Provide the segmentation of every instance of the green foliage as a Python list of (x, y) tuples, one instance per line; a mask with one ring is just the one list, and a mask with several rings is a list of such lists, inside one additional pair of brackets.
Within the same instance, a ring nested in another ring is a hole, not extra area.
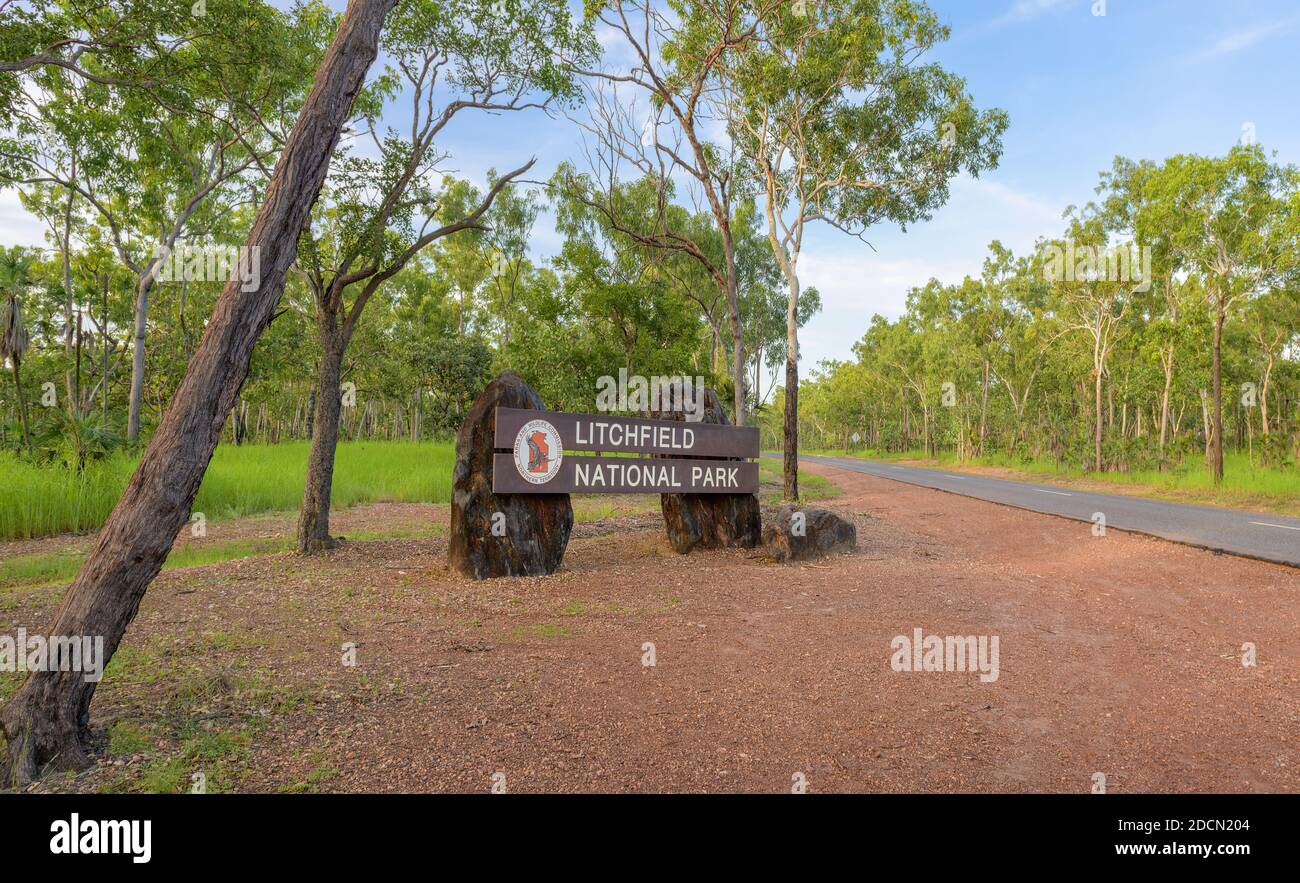
[[(1286, 471), (1300, 448), (1300, 380), (1296, 343), (1300, 338), (1300, 227), (1300, 171), (1270, 162), (1258, 148), (1239, 147), (1222, 157), (1175, 156), (1162, 163), (1119, 160), (1102, 176), (1098, 202), (1068, 210), (1064, 236), (1041, 242), (1037, 255), (1017, 257), (995, 241), (980, 276), (952, 286), (933, 281), (910, 292), (905, 313), (894, 322), (877, 316), (855, 350), (855, 362), (830, 364), (800, 390), (801, 433), (820, 446), (844, 446), (855, 431), (872, 447), (890, 452), (922, 448), (929, 457), (951, 450), (959, 461), (997, 456), (1019, 463), (1052, 462), (1063, 468), (1145, 475), (1158, 468), (1185, 475), (1204, 470), (1213, 425), (1215, 324), (1222, 320), (1223, 441), (1251, 462)], [(1116, 243), (1145, 249), (1127, 268), (1093, 260)], [(763, 437), (777, 443), (778, 435), (769, 420)], [(1068, 249), (1081, 249), (1077, 266)]]
[[(342, 439), (391, 444), (362, 477), (346, 464), (360, 445), (342, 446), (335, 498), (342, 505), (376, 495), (438, 500), (446, 491), (422, 481), (431, 472), (404, 443), (449, 438), (488, 376), (507, 367), (521, 372), (552, 408), (591, 411), (601, 375), (700, 374), (730, 403), (736, 342), (723, 282), (724, 236), (697, 179), (641, 162), (630, 177), (559, 167), (545, 188), (516, 177), (493, 193), (453, 175), (443, 128), (458, 113), (569, 107), (584, 97), (579, 70), (597, 66), (596, 14), (616, 23), (620, 0), (587, 3), (584, 17), (548, 0), (403, 0), (385, 27), (382, 67), (362, 91), (273, 323), (262, 336), (223, 439), (254, 444), (221, 446), (195, 508), (213, 515), (294, 507), (322, 357), (322, 319), (338, 319), (347, 347), (340, 375), (357, 393), (341, 414)], [(1068, 227), (1041, 244), (1131, 242), (1152, 247), (1152, 277), (1145, 287), (1108, 280), (1081, 285), (1045, 278), (1043, 255), (1015, 255), (995, 241), (982, 268), (955, 286), (932, 282), (911, 292), (903, 316), (872, 321), (849, 360), (801, 369), (799, 433), (813, 445), (866, 447), (1097, 466), (1096, 380), (1101, 379), (1101, 468), (1122, 472), (1200, 470), (1211, 413), (1213, 326), (1221, 312), (1224, 442), (1258, 464), (1290, 470), (1300, 447), (1298, 172), (1250, 145), (1217, 156), (1177, 155), (1162, 161), (1117, 159), (1102, 177), (1096, 201), (1069, 211)], [(6, 125), (0, 138), (0, 182), (20, 187), (23, 204), (52, 230), (46, 253), (8, 250), (0, 258), (0, 346), (15, 353), (0, 384), (0, 537), (90, 530), (100, 524), (129, 476), (135, 453), (121, 446), (131, 382), (132, 330), (144, 272), (159, 243), (206, 245), (242, 241), (283, 137), (339, 18), (320, 1), (293, 6), (210, 0), (200, 21), (185, 2), (135, 3), (33, 0), (6, 7), (0, 46), (14, 60), (52, 48), (54, 56), (0, 76)], [(710, 181), (725, 181), (750, 420), (757, 414), (766, 446), (779, 446), (788, 285), (781, 263), (799, 251), (801, 223), (825, 223), (859, 235), (874, 223), (920, 223), (944, 202), (953, 174), (978, 174), (999, 161), (1006, 115), (977, 108), (964, 81), (929, 58), (949, 35), (937, 15), (919, 0), (705, 4), (674, 0), (658, 27), (668, 81), (654, 104), (667, 135), (682, 129), (663, 102), (688, 100), (696, 74), (704, 76), (698, 112), (727, 127), (725, 143), (703, 145)], [(184, 374), (222, 283), (158, 280), (149, 291), (140, 414), (146, 439)], [(549, 260), (536, 255), (534, 225), (552, 215), (561, 241)], [(796, 330), (821, 308), (817, 291), (798, 290)], [(58, 42), (75, 30), (86, 42), (75, 58)], [(1255, 405), (1239, 404), (1243, 384), (1254, 384)], [(37, 405), (52, 386), (58, 407)]]
[(493, 354), (490, 348), (479, 339), (450, 337), (419, 338), (412, 343), (418, 350), (416, 365), (422, 376), (429, 381), (431, 396), (431, 423), (435, 433), (442, 436), (453, 436), (462, 424), (472, 402), (490, 379)]
[(38, 435), (36, 443), (41, 451), (50, 459), (75, 472), (83, 471), (89, 462), (103, 460), (125, 444), (125, 437), (117, 431), (99, 413), (91, 412), (74, 417), (59, 409), (51, 409), (43, 430)]

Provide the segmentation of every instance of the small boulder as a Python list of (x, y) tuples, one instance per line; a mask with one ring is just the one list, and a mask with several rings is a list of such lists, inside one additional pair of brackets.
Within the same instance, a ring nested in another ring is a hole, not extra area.
[[(686, 554), (697, 548), (712, 549), (735, 547), (750, 548), (757, 546), (761, 539), (761, 516), (758, 498), (756, 494), (661, 494), (661, 505), (668, 538), (675, 552)], [(703, 415), (699, 422), (730, 425), (732, 421), (714, 389), (705, 388), (702, 395)], [(653, 411), (650, 416), (656, 419), (685, 420), (684, 408), (672, 406), (682, 398), (681, 384), (676, 384), (666, 391), (661, 410)], [(710, 459), (684, 457), (682, 459)]]
[(825, 509), (793, 506), (787, 503), (782, 505), (763, 528), (763, 542), (766, 550), (779, 562), (819, 558), (833, 553), (850, 551), (856, 547), (856, 529), (854, 524)]
[[(498, 406), (544, 410), (541, 398), (515, 371), (505, 371), (492, 380), (474, 402), (457, 436), (452, 490), (449, 564), (456, 572), (478, 579), (506, 576), (534, 576), (552, 574), (561, 564), (573, 526), (574, 516), (569, 494), (525, 494), (497, 495), (492, 492), (492, 476), (496, 411)], [(494, 513), (502, 512), (505, 536), (493, 536)]]

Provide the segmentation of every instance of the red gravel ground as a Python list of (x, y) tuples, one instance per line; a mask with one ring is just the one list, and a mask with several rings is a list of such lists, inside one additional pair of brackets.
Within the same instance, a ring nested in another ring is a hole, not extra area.
[[(778, 566), (755, 551), (674, 555), (657, 516), (633, 515), (577, 527), (561, 572), (549, 578), (466, 581), (446, 571), (445, 537), (352, 543), (310, 562), (287, 553), (163, 573), (126, 638), (134, 663), (104, 680), (92, 710), (96, 729), (125, 721), (150, 736), (151, 749), (105, 756), (95, 769), (76, 778), (44, 780), (42, 790), (136, 789), (168, 758), (188, 771), (218, 765), (214, 779), (235, 790), (406, 791), (551, 791), (788, 791), (800, 773), (809, 791), (1088, 791), (1100, 771), (1110, 792), (1300, 791), (1300, 572), (1114, 531), (1099, 539), (1083, 524), (826, 467), (803, 467), (832, 478), (844, 491), (827, 505), (858, 524), (858, 552), (811, 565)], [(928, 634), (999, 636), (1000, 677), (984, 684), (975, 673), (894, 672), (890, 641), (917, 628)], [(182, 745), (194, 730), (243, 734), (245, 748), (217, 760)], [(44, 624), (52, 607), (37, 597), (0, 612), (3, 629)], [(446, 507), (402, 507), (403, 523), (416, 513), (446, 524)], [(1242, 644), (1257, 646), (1258, 665), (1242, 666)], [(344, 642), (357, 644), (355, 667), (340, 663)], [(653, 643), (657, 665), (643, 666), (644, 644)]]

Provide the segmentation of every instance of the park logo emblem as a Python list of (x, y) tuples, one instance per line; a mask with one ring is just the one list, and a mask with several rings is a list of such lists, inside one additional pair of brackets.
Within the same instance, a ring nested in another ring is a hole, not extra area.
[(546, 484), (558, 473), (563, 454), (563, 450), (559, 433), (551, 423), (542, 419), (525, 422), (516, 435), (513, 450), (515, 465), (520, 475), (532, 484)]

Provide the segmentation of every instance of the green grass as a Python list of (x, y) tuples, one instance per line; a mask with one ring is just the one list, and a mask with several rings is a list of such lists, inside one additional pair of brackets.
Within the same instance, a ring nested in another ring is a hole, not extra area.
[(336, 776), (341, 772), (338, 768), (321, 763), (312, 770), (308, 772), (303, 780), (297, 783), (279, 788), (280, 793), (294, 794), (299, 793), (319, 793), (321, 783)]
[[(123, 452), (90, 466), (79, 475), (59, 466), (34, 466), (13, 453), (0, 451), (0, 486), (6, 490), (0, 501), (0, 539), (26, 538), (96, 530), (111, 512), (135, 467), (136, 456)], [(448, 503), (455, 450), (450, 442), (341, 442), (338, 448), (333, 487), (333, 504), (338, 507), (377, 501)], [(219, 446), (192, 508), (212, 520), (259, 513), (295, 509), (301, 502), (309, 443), (291, 442), (274, 445)]]
[(0, 590), (19, 586), (40, 585), (68, 580), (76, 573), (85, 557), (85, 553), (76, 551), (64, 551), (55, 553), (14, 556), (0, 561)]
[[(0, 540), (95, 531), (107, 518), (135, 468), (136, 458), (123, 452), (89, 466), (80, 476), (58, 466), (34, 466), (10, 452), (0, 451), (0, 486), (6, 489), (0, 501)], [(401, 442), (369, 441), (340, 443), (334, 472), (333, 505), (338, 508), (378, 501), (449, 503), (454, 450), (450, 442)], [(220, 446), (215, 453), (192, 509), (213, 520), (297, 509), (301, 501), (309, 445), (304, 441), (274, 445)], [(0, 570), (0, 585), (61, 581), (74, 574), (83, 557), (78, 551), (8, 560)], [(182, 567), (281, 550), (277, 547), (240, 550), (222, 546), (174, 552), (168, 566)], [(580, 498), (576, 508), (578, 521), (602, 520), (631, 510), (614, 500)], [(806, 473), (800, 476), (801, 494), (810, 501), (834, 496), (839, 491), (828, 479)], [(780, 461), (765, 459), (760, 461), (762, 481), (780, 483)], [(776, 498), (768, 489), (763, 500), (772, 503)]]
[(568, 625), (553, 623), (534, 623), (515, 627), (511, 632), (512, 636), (518, 638), (540, 638), (547, 639), (567, 637), (572, 633)]
[(219, 793), (230, 790), (240, 773), (253, 740), (249, 733), (242, 731), (219, 731), (209, 732), (198, 730), (183, 735), (180, 753), (153, 761), (140, 774), (139, 789), (147, 793), (172, 794), (190, 791), (195, 783), (195, 775), (201, 773), (204, 778), (204, 788), (207, 793)]
[[(94, 531), (106, 520), (136, 466), (135, 458), (123, 452), (89, 466), (80, 476), (58, 466), (34, 466), (10, 452), (0, 451), (0, 486), (6, 490), (0, 501), (0, 540)], [(342, 442), (338, 449), (333, 487), (333, 505), (338, 508), (378, 501), (449, 503), (454, 450), (450, 442)], [(298, 508), (301, 500), (309, 445), (304, 441), (273, 445), (219, 446), (205, 476), (193, 508), (211, 521)], [(49, 554), (14, 557), (0, 564), (0, 587), (65, 581), (75, 574), (85, 555), (77, 550)], [(275, 552), (288, 548), (287, 541), (272, 540), (175, 550), (166, 566), (182, 567)], [(614, 500), (581, 498), (576, 507), (578, 521), (596, 521), (632, 510)], [(838, 490), (830, 480), (804, 472), (800, 477), (801, 496), (810, 501), (836, 496)], [(765, 458), (760, 463), (764, 503), (773, 503), (780, 498), (770, 485), (779, 485), (781, 463)]]
[(580, 599), (574, 599), (557, 609), (557, 613), (564, 616), (580, 616), (586, 612), (585, 604)]
[(1060, 466), (1049, 460), (1024, 460), (1013, 455), (995, 454), (960, 463), (952, 452), (942, 451), (935, 457), (928, 457), (920, 449), (896, 453), (832, 450), (806, 451), (811, 454), (881, 460), (906, 460), (950, 468), (974, 467), (1006, 469), (1021, 477), (1073, 485), (1184, 502), (1252, 509), (1300, 516), (1300, 468), (1278, 469), (1253, 465), (1245, 452), (1225, 452), (1225, 476), (1222, 484), (1216, 487), (1201, 458), (1193, 457), (1179, 467), (1163, 470), (1155, 469), (1097, 473), (1082, 469)]
[[(781, 460), (769, 457), (759, 458), (760, 474), (760, 500), (766, 505), (776, 505), (780, 503), (782, 496), (783, 473)], [(800, 502), (813, 502), (835, 497), (841, 493), (841, 489), (828, 478), (801, 470), (798, 477)], [(772, 489), (764, 488), (763, 484), (775, 484)]]
[(110, 730), (109, 735), (108, 753), (116, 755), (144, 753), (152, 748), (152, 742), (138, 726), (128, 721), (117, 721)]
[(590, 500), (577, 503), (574, 507), (575, 513), (575, 522), (596, 522), (615, 517), (619, 514), (619, 508), (612, 502), (602, 499), (598, 501)]

